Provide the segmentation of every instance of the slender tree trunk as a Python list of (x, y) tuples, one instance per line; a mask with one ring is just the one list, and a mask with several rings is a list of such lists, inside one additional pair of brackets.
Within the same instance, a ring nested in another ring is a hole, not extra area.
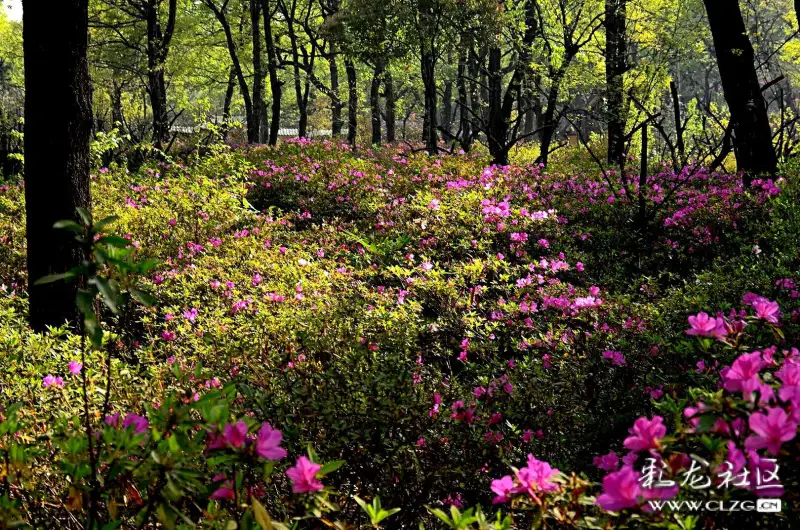
[(269, 136), (268, 145), (276, 145), (280, 126), (282, 90), (283, 83), (278, 77), (279, 62), (272, 31), (272, 26), (273, 12), (270, 7), (270, 0), (262, 0), (262, 9), (264, 20), (264, 29), (268, 63), (267, 67), (270, 83), (270, 87), (272, 98), (270, 124)]
[(440, 126), (443, 131), (443, 136), (446, 141), (448, 141), (452, 138), (451, 129), (453, 118), (453, 82), (449, 80), (444, 82), (441, 113), (441, 122)]
[(435, 76), (435, 57), (434, 52), (423, 45), (421, 52), (421, 65), (422, 77), (424, 88), (424, 107), (425, 111), (424, 124), (424, 140), (426, 149), (431, 156), (438, 153), (437, 109), (437, 98)]
[(463, 151), (468, 153), (471, 149), (472, 138), (471, 121), (471, 117), (468, 110), (469, 106), (469, 95), (467, 87), (467, 69), (468, 51), (467, 47), (462, 44), (462, 48), (459, 55), (458, 68), (458, 76), (457, 85), (460, 125), (460, 131), (459, 142)]
[(713, 39), (724, 95), (730, 111), (734, 135), (733, 141), (739, 170), (744, 172), (744, 182), (748, 186), (754, 177), (761, 174), (774, 175), (777, 171), (777, 159), (773, 145), (770, 125), (754, 62), (754, 51), (746, 32), (741, 11), (737, 0), (704, 0)]
[(229, 72), (229, 76), (226, 89), (223, 107), (223, 121), (225, 122), (223, 125), (223, 139), (226, 141), (228, 137), (229, 127), (228, 123), (231, 117), (231, 108), (233, 96), (236, 84), (236, 75), (234, 70), (232, 67)]
[(542, 121), (539, 125), (540, 131), (540, 153), (537, 162), (547, 165), (551, 146), (559, 120), (556, 119), (556, 109), (558, 105), (558, 101), (561, 83), (566, 71), (566, 66), (570, 63), (565, 60), (553, 76), (546, 100), (546, 106), (542, 117)]
[(167, 104), (167, 90), (164, 69), (174, 31), (177, 12), (177, 0), (169, 0), (167, 26), (163, 30), (158, 15), (159, 0), (147, 0), (145, 7), (147, 30), (148, 87), (153, 121), (153, 144), (157, 149), (161, 150), (169, 135), (169, 120)]
[(501, 51), (499, 47), (493, 46), (489, 51), (487, 74), (488, 80), (488, 109), (489, 123), (486, 131), (488, 147), (494, 163), (500, 165), (506, 165), (508, 162), (505, 150), (505, 144), (507, 129), (507, 125), (504, 119), (502, 109), (502, 84)]
[(265, 133), (262, 129), (262, 125), (264, 121), (265, 110), (263, 106), (263, 73), (261, 57), (261, 29), (260, 0), (250, 0), (250, 9), (252, 36), (253, 56), (252, 60), (253, 70), (252, 102), (253, 126), (253, 142), (264, 143)]
[(330, 87), (332, 134), (334, 138), (340, 137), (342, 132), (343, 126), (342, 112), (343, 106), (339, 92), (339, 74), (337, 58), (338, 53), (335, 43), (331, 42), (328, 58), (330, 77)]
[(371, 144), (379, 146), (381, 143), (381, 126), (380, 103), (380, 89), (381, 79), (383, 72), (383, 65), (379, 60), (373, 72), (370, 91), (370, 97), (371, 119), (372, 131)]
[(68, 321), (75, 323), (79, 314), (75, 300), (78, 285), (74, 282), (57, 282), (35, 286), (36, 281), (46, 275), (61, 273), (79, 265), (87, 256), (73, 238), (74, 234), (53, 228), (54, 223), (63, 219), (78, 219), (75, 208), (91, 209), (89, 178), (89, 146), (92, 127), (92, 92), (87, 55), (88, 45), (88, 0), (64, 0), (52, 3), (45, 8), (34, 0), (23, 0), (23, 28), (25, 73), (25, 185), (29, 306), (29, 322), (34, 331), (44, 331), (47, 326), (59, 326)]
[(210, 8), (221, 25), (224, 32), (229, 53), (232, 63), (232, 68), (236, 74), (241, 94), (244, 100), (247, 126), (247, 135), (248, 143), (255, 143), (258, 139), (258, 123), (254, 115), (253, 108), (253, 103), (247, 83), (239, 59), (235, 43), (233, 39), (232, 32), (226, 14), (218, 8), (213, 0), (206, 0), (206, 5)]
[(395, 97), (393, 78), (391, 72), (387, 70), (384, 78), (386, 106), (386, 142), (392, 144), (396, 139), (396, 95)]
[(345, 63), (348, 85), (348, 132), (347, 141), (351, 146), (355, 146), (357, 135), (357, 113), (358, 99), (356, 69), (352, 59), (346, 57)]
[(626, 8), (627, 0), (605, 0), (606, 55), (606, 76), (608, 127), (608, 162), (617, 166), (620, 170), (624, 168), (624, 133), (626, 118), (624, 104), (624, 74), (626, 70)]

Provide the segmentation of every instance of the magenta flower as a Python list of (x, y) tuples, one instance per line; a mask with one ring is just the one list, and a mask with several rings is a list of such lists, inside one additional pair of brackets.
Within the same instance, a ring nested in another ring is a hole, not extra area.
[(659, 448), (659, 440), (665, 436), (667, 427), (663, 425), (663, 418), (659, 416), (654, 416), (652, 420), (642, 417), (638, 418), (630, 432), (632, 436), (627, 437), (623, 443), (624, 447), (632, 451), (642, 451)]
[(287, 454), (286, 450), (280, 446), (282, 439), (282, 432), (272, 428), (268, 423), (264, 423), (258, 432), (255, 444), (255, 450), (257, 454), (263, 458), (270, 460), (279, 460), (285, 458)]
[(774, 324), (778, 322), (779, 318), (779, 305), (776, 301), (762, 300), (758, 300), (753, 302), (752, 306), (755, 311), (757, 319), (758, 318)]
[(68, 367), (70, 372), (75, 375), (78, 375), (81, 371), (83, 367), (83, 365), (79, 362), (74, 360), (69, 363)]
[(781, 408), (768, 408), (766, 415), (760, 412), (753, 413), (749, 419), (749, 425), (754, 434), (750, 435), (745, 441), (745, 448), (749, 450), (755, 450), (763, 448), (767, 448), (771, 454), (775, 455), (779, 454), (782, 443), (792, 440), (796, 436), (797, 428), (797, 423), (789, 419), (787, 413)]
[(131, 413), (124, 418), (122, 422), (122, 428), (127, 428), (133, 426), (135, 434), (140, 434), (146, 432), (149, 426), (149, 423), (147, 419), (143, 417), (136, 414)]
[(42, 384), (44, 388), (48, 388), (54, 386), (60, 388), (64, 386), (64, 382), (62, 377), (56, 377), (50, 374), (43, 378)]
[(219, 488), (210, 495), (210, 499), (221, 500), (227, 499), (231, 500), (235, 498), (235, 494), (233, 490), (233, 486), (232, 481), (226, 479), (226, 475), (215, 475), (212, 480), (216, 483), (217, 482), (222, 482)]
[(725, 323), (723, 318), (710, 317), (706, 312), (701, 312), (694, 316), (689, 316), (688, 321), (691, 329), (686, 330), (686, 334), (696, 336), (708, 336), (720, 339), (726, 335)]
[(243, 421), (240, 421), (235, 424), (227, 424), (223, 430), (223, 436), (226, 442), (235, 448), (243, 446), (246, 440), (248, 428), (247, 424)]
[(720, 372), (725, 390), (732, 391), (741, 391), (747, 397), (761, 386), (761, 382), (758, 374), (766, 365), (759, 351), (742, 355), (733, 362), (732, 366), (723, 368)]
[(529, 491), (534, 487), (541, 491), (552, 491), (558, 489), (557, 485), (553, 483), (550, 479), (559, 474), (559, 470), (551, 467), (549, 463), (536, 459), (532, 454), (528, 454), (527, 463), (527, 467), (519, 470), (518, 478), (521, 476), (523, 471), (526, 470), (525, 476), (527, 484), (520, 478), (521, 486), (525, 486)]
[(619, 471), (614, 472), (607, 475), (603, 478), (603, 493), (597, 497), (596, 503), (604, 510), (609, 511), (619, 511), (623, 509), (638, 506), (639, 503), (638, 498), (640, 493), (639, 478), (639, 473), (635, 471), (631, 466), (625, 466)]
[(614, 471), (618, 468), (620, 459), (613, 451), (605, 455), (594, 457), (593, 463), (597, 468), (602, 469), (608, 471)]
[(783, 382), (778, 394), (781, 400), (786, 401), (791, 401), (796, 405), (800, 404), (800, 366), (793, 362), (785, 362), (780, 370), (774, 375)]
[(312, 462), (305, 456), (300, 456), (294, 467), (289, 468), (286, 472), (286, 474), (293, 484), (292, 489), (292, 493), (312, 493), (323, 489), (323, 484), (315, 477), (321, 468), (321, 466)]
[(514, 491), (514, 482), (511, 476), (505, 476), (500, 479), (493, 480), (491, 483), (491, 489), (496, 495), (492, 502), (494, 504), (506, 503), (510, 500), (510, 496)]

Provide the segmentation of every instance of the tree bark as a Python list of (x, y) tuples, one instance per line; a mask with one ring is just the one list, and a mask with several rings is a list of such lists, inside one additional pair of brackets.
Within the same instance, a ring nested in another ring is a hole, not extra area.
[(437, 98), (435, 78), (435, 56), (433, 50), (428, 50), (424, 45), (421, 51), (421, 63), (422, 77), (424, 88), (424, 127), (423, 127), (425, 147), (430, 155), (436, 155), (438, 151), (437, 108)]
[(469, 96), (466, 79), (467, 71), (468, 50), (462, 43), (462, 49), (459, 54), (457, 87), (459, 111), (460, 123), (460, 131), (459, 142), (463, 151), (468, 153), (471, 149), (472, 138), (471, 117), (469, 111)]
[(348, 85), (348, 132), (347, 141), (351, 146), (355, 146), (357, 135), (357, 113), (358, 99), (356, 69), (352, 59), (346, 57), (345, 63)]
[(280, 126), (281, 107), (282, 89), (283, 83), (278, 76), (279, 62), (275, 44), (273, 39), (272, 26), (273, 12), (270, 8), (270, 4), (269, 0), (262, 0), (262, 9), (264, 20), (264, 29), (268, 63), (268, 72), (272, 97), (270, 124), (268, 145), (276, 145)]
[(263, 73), (261, 57), (261, 31), (260, 0), (250, 0), (250, 10), (252, 34), (253, 58), (252, 57), (253, 73), (252, 102), (253, 126), (253, 142), (261, 143), (265, 143), (265, 131), (261, 129), (264, 122), (265, 110), (263, 106)]
[(330, 87), (332, 136), (336, 138), (340, 137), (342, 132), (343, 126), (342, 112), (343, 106), (339, 92), (339, 73), (337, 59), (338, 52), (335, 43), (330, 42), (330, 51), (328, 57), (330, 77)]
[(393, 78), (391, 72), (387, 70), (385, 74), (384, 82), (385, 86), (386, 112), (386, 139), (387, 143), (393, 143), (396, 139), (396, 95), (395, 97)]
[(380, 89), (381, 79), (383, 72), (383, 64), (379, 61), (374, 70), (370, 90), (371, 125), (372, 127), (371, 145), (381, 146), (381, 126), (380, 103)]
[(167, 90), (164, 69), (175, 27), (177, 12), (177, 0), (169, 0), (167, 25), (163, 30), (158, 15), (158, 7), (160, 3), (158, 0), (147, 0), (147, 4), (144, 6), (147, 29), (148, 88), (153, 118), (153, 144), (158, 149), (162, 149), (169, 136), (169, 120), (167, 104)]
[(80, 264), (87, 257), (69, 232), (54, 229), (52, 224), (63, 219), (77, 219), (76, 207), (90, 209), (89, 162), (89, 146), (92, 127), (92, 93), (87, 55), (88, 43), (88, 0), (64, 0), (49, 4), (46, 9), (35, 0), (23, 0), (23, 29), (25, 72), (25, 183), (29, 309), (29, 322), (34, 331), (44, 331), (47, 326), (57, 326), (78, 320), (79, 314), (75, 300), (78, 285), (73, 282), (57, 282), (35, 286), (36, 281), (45, 275), (62, 273)]
[(624, 74), (626, 70), (626, 8), (627, 0), (605, 0), (606, 55), (605, 60), (606, 70), (607, 104), (608, 124), (608, 151), (607, 156), (608, 162), (620, 168), (624, 168), (625, 130), (626, 116), (624, 105)]
[(777, 159), (771, 138), (771, 131), (766, 108), (754, 63), (754, 51), (746, 32), (738, 0), (703, 0), (708, 17), (724, 94), (730, 112), (734, 135), (733, 141), (739, 170), (744, 172), (744, 182), (748, 186), (754, 177), (761, 174), (774, 175), (777, 171)]
[(214, 0), (205, 0), (206, 5), (210, 8), (221, 25), (225, 35), (227, 46), (232, 63), (232, 66), (238, 80), (240, 91), (244, 100), (245, 108), (248, 143), (255, 143), (258, 138), (258, 123), (254, 116), (253, 107), (253, 103), (247, 83), (238, 56), (230, 25), (227, 19), (226, 13), (217, 7)]

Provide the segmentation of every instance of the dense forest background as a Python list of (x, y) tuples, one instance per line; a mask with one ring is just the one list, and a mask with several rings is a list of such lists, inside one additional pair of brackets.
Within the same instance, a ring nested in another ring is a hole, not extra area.
[[(620, 166), (623, 153), (641, 153), (642, 129), (651, 128), (650, 158), (679, 166), (693, 158), (718, 168), (737, 147), (707, 12), (702, 0), (525, 0), (501, 2), (486, 0), (391, 0), (380, 2), (361, 0), (91, 0), (90, 5), (90, 61), (95, 132), (115, 129), (133, 145), (145, 142), (167, 151), (182, 145), (182, 137), (208, 123), (240, 122), (243, 126), (230, 132), (233, 143), (275, 143), (279, 136), (339, 136), (353, 143), (420, 142), (430, 150), (470, 150), (479, 142), (497, 162), (507, 162), (509, 151), (524, 143), (537, 146), (529, 156), (546, 165), (550, 154), (569, 144), (595, 144), (599, 157)], [(741, 1), (741, 19), (753, 49), (753, 65), (765, 102), (777, 157), (783, 161), (796, 151), (798, 110), (796, 91), (800, 50), (795, 11), (791, 0)], [(19, 170), (15, 157), (24, 94), (21, 25), (0, 13), (0, 160), (5, 176)], [(732, 27), (726, 17), (717, 23), (725, 30)], [(739, 73), (737, 65), (722, 65)]]

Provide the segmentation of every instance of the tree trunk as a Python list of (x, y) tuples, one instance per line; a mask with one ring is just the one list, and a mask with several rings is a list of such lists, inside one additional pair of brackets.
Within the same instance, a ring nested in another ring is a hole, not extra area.
[(77, 219), (76, 207), (91, 209), (89, 178), (89, 147), (92, 124), (92, 93), (87, 55), (88, 43), (88, 0), (64, 0), (50, 4), (45, 9), (35, 0), (23, 0), (23, 27), (25, 74), (25, 184), (29, 310), (29, 322), (34, 331), (44, 331), (47, 326), (59, 326), (67, 321), (75, 322), (79, 315), (75, 300), (78, 285), (74, 282), (57, 282), (35, 286), (36, 281), (45, 275), (61, 273), (79, 265), (87, 256), (73, 238), (74, 234), (53, 228), (54, 223), (63, 219)]
[(443, 136), (446, 141), (452, 140), (451, 128), (453, 117), (452, 99), (453, 99), (453, 82), (449, 80), (444, 82), (444, 86), (442, 99), (441, 122), (440, 126), (443, 132)]
[(626, 8), (627, 0), (605, 0), (606, 55), (606, 76), (608, 127), (608, 162), (617, 166), (621, 171), (624, 167), (624, 132), (626, 120), (624, 105), (624, 74), (626, 70)]
[(460, 129), (459, 142), (463, 151), (468, 153), (471, 149), (472, 138), (471, 117), (468, 109), (469, 103), (469, 97), (466, 80), (467, 72), (467, 67), (468, 49), (462, 45), (462, 49), (459, 55), (457, 88), (460, 123)]
[(247, 137), (248, 143), (255, 143), (258, 138), (258, 123), (253, 112), (253, 104), (247, 83), (241, 66), (229, 23), (226, 14), (218, 8), (213, 0), (206, 0), (206, 5), (211, 9), (223, 28), (230, 57), (232, 62), (232, 66), (237, 78), (239, 84), (240, 92), (244, 100), (247, 126)]
[(263, 106), (263, 73), (261, 57), (261, 31), (260, 0), (250, 0), (250, 10), (252, 34), (253, 58), (252, 57), (253, 73), (252, 102), (253, 126), (253, 143), (264, 143), (265, 131), (261, 130), (264, 119), (265, 110)]
[(370, 94), (371, 124), (372, 128), (371, 145), (381, 146), (381, 127), (380, 104), (380, 90), (381, 78), (383, 71), (383, 64), (379, 61), (374, 70), (371, 83)]
[(345, 63), (348, 85), (348, 132), (347, 141), (351, 146), (355, 146), (357, 135), (357, 111), (358, 101), (357, 82), (355, 66), (351, 58), (346, 58)]
[(270, 124), (268, 145), (276, 145), (280, 126), (281, 107), (282, 89), (283, 83), (278, 76), (279, 62), (272, 31), (272, 24), (273, 12), (270, 8), (269, 0), (262, 0), (262, 9), (264, 20), (264, 29), (268, 63), (267, 67), (269, 76), (272, 99)]
[(330, 42), (330, 51), (328, 57), (330, 77), (331, 120), (332, 126), (332, 136), (336, 138), (340, 137), (342, 132), (343, 126), (342, 112), (343, 106), (339, 92), (339, 73), (337, 59), (337, 51), (335, 43)]
[(488, 109), (489, 123), (486, 131), (488, 147), (494, 163), (500, 165), (507, 165), (508, 161), (505, 146), (507, 124), (503, 118), (502, 105), (502, 84), (501, 51), (499, 47), (493, 46), (489, 51), (489, 56), (487, 72), (488, 82)]
[(147, 29), (148, 88), (153, 118), (153, 146), (161, 150), (169, 135), (169, 120), (167, 104), (167, 92), (164, 69), (174, 31), (177, 12), (177, 0), (169, 0), (168, 20), (166, 28), (162, 30), (158, 15), (158, 7), (160, 2), (156, 0), (148, 0), (145, 6)]
[(738, 1), (734, 0), (703, 0), (707, 12), (725, 99), (729, 107), (734, 135), (733, 141), (739, 170), (744, 172), (744, 182), (748, 186), (754, 177), (761, 174), (774, 175), (777, 170), (777, 158), (771, 141), (772, 136), (765, 103), (762, 94), (754, 63), (754, 51), (747, 35)]
[(396, 136), (396, 98), (394, 90), (393, 78), (391, 72), (387, 70), (384, 77), (386, 106), (386, 139), (387, 143), (391, 143), (395, 142)]
[(556, 117), (556, 110), (560, 90), (560, 86), (568, 65), (571, 60), (569, 61), (565, 60), (556, 72), (551, 81), (551, 86), (547, 96), (545, 109), (541, 124), (539, 124), (540, 132), (540, 153), (536, 163), (547, 165), (550, 152), (550, 147), (556, 131), (559, 121)]
[(426, 149), (430, 155), (436, 155), (438, 151), (437, 110), (437, 98), (435, 78), (435, 56), (433, 50), (429, 50), (424, 45), (421, 50), (421, 69), (424, 88), (424, 140)]

